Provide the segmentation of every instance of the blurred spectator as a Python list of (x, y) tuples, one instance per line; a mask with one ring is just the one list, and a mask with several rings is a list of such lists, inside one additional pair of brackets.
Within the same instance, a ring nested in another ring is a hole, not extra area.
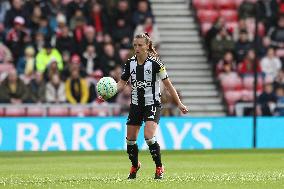
[(33, 45), (36, 51), (36, 53), (37, 53), (43, 49), (44, 47), (45, 42), (45, 38), (43, 33), (38, 31), (35, 35), (33, 42)]
[(131, 39), (133, 36), (131, 25), (127, 25), (126, 20), (122, 19), (118, 19), (113, 27), (113, 31), (112, 33), (113, 39), (115, 44), (118, 44), (115, 46), (129, 48), (131, 47)]
[(212, 60), (214, 64), (215, 65), (224, 55), (226, 51), (230, 51), (234, 49), (234, 42), (225, 27), (221, 28), (217, 35), (212, 41), (211, 46)]
[(103, 71), (105, 76), (108, 76), (112, 70), (117, 66), (115, 65), (122, 65), (122, 62), (119, 56), (117, 51), (116, 51), (114, 47), (111, 43), (107, 43), (106, 45), (105, 43), (103, 50), (104, 48), (104, 53), (100, 61), (101, 62)]
[(272, 84), (268, 83), (269, 84), (265, 84), (264, 91), (258, 98), (257, 101), (261, 108), (261, 112), (263, 116), (272, 116), (275, 108), (276, 106), (277, 98), (273, 91), (273, 87)]
[(110, 23), (107, 16), (103, 10), (102, 9), (101, 5), (98, 3), (93, 3), (93, 5), (91, 5), (90, 19), (89, 23), (94, 27), (97, 34), (110, 33), (109, 25)]
[(278, 73), (274, 81), (274, 88), (284, 87), (284, 71), (282, 68)]
[(137, 26), (135, 30), (134, 35), (135, 37), (137, 34), (146, 33), (144, 32), (148, 33), (151, 38), (153, 42), (155, 47), (158, 48), (160, 44), (160, 35), (158, 29), (158, 28), (153, 22), (152, 17), (146, 17), (145, 21), (141, 24)]
[(49, 23), (50, 27), (54, 30), (56, 28), (57, 22), (57, 16), (63, 9), (63, 7), (61, 5), (61, 0), (50, 0), (46, 2), (46, 6), (44, 7), (45, 15), (48, 15)]
[(73, 55), (72, 56), (70, 62), (67, 64), (65, 66), (61, 74), (63, 81), (65, 81), (70, 77), (72, 70), (77, 69), (81, 70), (80, 71), (80, 76), (82, 77), (86, 77), (86, 75), (87, 75), (85, 70), (83, 66), (82, 65), (80, 56), (76, 54), (75, 54)]
[[(254, 72), (254, 66), (256, 57), (255, 52), (255, 51), (251, 49), (251, 50), (248, 51), (244, 60), (239, 64), (238, 69), (239, 70), (239, 74), (243, 77), (247, 75), (253, 74)], [(259, 61), (257, 61), (257, 72), (259, 75), (262, 71), (261, 70), (260, 64), (259, 66)]]
[(273, 48), (272, 47), (268, 49), (267, 54), (264, 58), (263, 57), (260, 63), (262, 72), (266, 73), (265, 74), (265, 77), (269, 77), (273, 81), (276, 77), (281, 68), (281, 62), (279, 58), (275, 56), (275, 52)]
[(233, 32), (233, 37), (234, 41), (238, 41), (239, 40), (241, 31), (247, 31), (248, 39), (248, 41), (253, 41), (254, 39), (254, 34), (250, 32), (248, 32), (248, 30), (247, 23), (245, 19), (239, 19), (237, 27)]
[(38, 32), (43, 34), (44, 35), (44, 39), (49, 40), (51, 40), (51, 38), (53, 34), (52, 28), (49, 26), (49, 22), (47, 17), (44, 14), (40, 19)]
[(58, 68), (60, 70), (62, 70), (64, 65), (63, 66), (62, 58), (60, 53), (57, 49), (52, 47), (52, 45), (48, 42), (46, 42), (44, 48), (45, 49), (40, 50), (36, 56), (36, 65), (37, 71), (44, 72), (47, 67), (47, 66), (51, 61), (53, 58), (56, 59)]
[(76, 27), (78, 23), (79, 22), (83, 21), (86, 22), (86, 20), (84, 16), (84, 14), (81, 9), (77, 9), (74, 14), (71, 18), (69, 22), (70, 22), (69, 25), (71, 30), (74, 30)]
[(280, 116), (284, 116), (284, 106), (283, 108), (284, 102), (284, 89), (283, 87), (279, 87), (277, 88), (276, 88), (277, 104), (283, 106), (281, 107), (276, 107), (275, 111), (275, 115)]
[(255, 7), (255, 2), (248, 0), (244, 0), (240, 6), (239, 7), (238, 14), (240, 19), (243, 19), (255, 17), (255, 9), (256, 5)]
[(69, 103), (74, 104), (80, 103), (81, 104), (85, 104), (88, 102), (89, 98), (89, 90), (88, 85), (86, 80), (80, 77), (80, 70), (78, 69), (73, 69), (71, 72), (71, 77), (67, 79), (65, 83), (66, 95), (67, 99)]
[(19, 57), (23, 55), (25, 47), (31, 40), (30, 35), (28, 31), (25, 27), (25, 21), (23, 17), (17, 16), (14, 20), (14, 24), (13, 28), (11, 28), (7, 34), (6, 39), (7, 44), (11, 51), (13, 55), (15, 63), (17, 62)]
[(55, 21), (54, 26), (51, 27), (52, 31), (54, 31), (56, 35), (56, 37), (62, 36), (62, 34), (63, 30), (67, 27), (68, 28), (67, 24), (66, 17), (63, 13), (59, 12), (56, 16), (56, 20)]
[(65, 51), (67, 51), (72, 54), (75, 52), (75, 43), (72, 36), (71, 35), (69, 31), (69, 30), (68, 26), (64, 26), (61, 31), (61, 34), (56, 36), (56, 47), (59, 51), (61, 54)]
[(235, 47), (235, 51), (236, 59), (237, 63), (241, 62), (244, 58), (248, 50), (252, 48), (253, 46), (253, 44), (249, 41), (248, 36), (248, 32), (245, 30), (241, 30), (240, 32), (240, 36), (238, 41), (236, 42)]
[(260, 10), (259, 12), (261, 19), (265, 24), (266, 29), (267, 28), (270, 28), (271, 26), (276, 25), (278, 13), (278, 5), (276, 0), (260, 0), (259, 2), (259, 6)]
[(222, 72), (224, 71), (224, 66), (225, 64), (229, 64), (231, 65), (231, 69), (235, 71), (237, 66), (236, 67), (236, 63), (233, 56), (232, 52), (228, 51), (229, 52), (226, 52), (223, 59), (219, 61), (216, 67), (216, 76), (217, 76)]
[(8, 0), (2, 0), (0, 3), (0, 23), (4, 23), (5, 19), (6, 12), (9, 10), (10, 10), (10, 4)]
[(25, 52), (23, 57), (20, 58), (17, 64), (17, 71), (19, 75), (31, 76), (35, 70), (36, 61), (35, 56), (35, 51), (33, 47), (31, 46), (29, 46), (25, 48)]
[(84, 32), (87, 22), (86, 24), (86, 20), (85, 17), (81, 16), (79, 16), (74, 18), (74, 23), (73, 36), (76, 43), (81, 43), (83, 40), (84, 36)]
[(238, 73), (233, 70), (232, 65), (232, 64), (228, 62), (224, 62), (223, 69), (223, 70), (218, 76), (219, 81), (222, 83), (224, 81), (228, 80), (228, 78), (233, 79), (233, 78), (237, 79), (239, 78)]
[(37, 5), (33, 7), (31, 18), (31, 24), (30, 28), (32, 31), (32, 35), (34, 35), (38, 29), (39, 29), (40, 25), (41, 18), (43, 15), (41, 8), (39, 5)]
[(133, 31), (132, 17), (132, 13), (129, 6), (129, 2), (126, 0), (118, 0), (117, 5), (118, 6), (114, 7), (113, 14), (113, 21), (112, 25), (115, 25), (117, 22), (117, 20), (122, 19), (125, 21), (125, 25), (130, 25), (132, 28)]
[(9, 62), (13, 60), (11, 51), (10, 50), (4, 43), (0, 41), (0, 64)]
[(46, 92), (45, 94), (46, 102), (51, 103), (62, 103), (66, 102), (65, 87), (65, 83), (60, 80), (60, 76), (57, 74), (56, 74), (52, 76), (51, 81), (49, 81), (46, 85)]
[(267, 34), (271, 41), (271, 45), (274, 47), (279, 48), (284, 48), (284, 15), (281, 15), (278, 21), (278, 25), (275, 27), (270, 28), (270, 29)]
[(153, 21), (154, 19), (154, 17), (149, 7), (149, 5), (147, 1), (145, 0), (139, 0), (138, 2), (137, 9), (133, 14), (133, 21), (134, 27), (138, 26), (139, 24), (143, 23), (143, 22), (146, 18), (147, 17), (151, 17)]
[(88, 45), (85, 52), (83, 54), (82, 62), (83, 66), (86, 71), (87, 74), (90, 75), (96, 70), (99, 69), (101, 69), (101, 67), (98, 56), (96, 52), (96, 50), (94, 46), (92, 45)]
[[(97, 51), (100, 51), (99, 46), (97, 42), (94, 28), (92, 26), (88, 26), (86, 27), (85, 28), (84, 33), (84, 37), (81, 43), (79, 44), (77, 44), (77, 49), (76, 49), (79, 54), (83, 54), (83, 53), (86, 49), (88, 45), (96, 46), (95, 47)], [(97, 53), (100, 54), (99, 52)]]
[(22, 104), (20, 103), (27, 102), (29, 96), (28, 93), (28, 89), (27, 87), (22, 80), (20, 80), (15, 69), (12, 69), (8, 74), (7, 78), (1, 83), (0, 90), (0, 101), (3, 103)]
[(21, 0), (11, 0), (11, 5), (12, 5), (11, 9), (8, 10), (5, 15), (5, 19), (4, 23), (6, 28), (9, 29), (13, 27), (14, 23), (16, 17), (20, 17), (24, 19), (26, 21), (26, 25), (29, 26), (29, 22), (28, 17), (29, 13), (27, 11), (24, 7), (24, 2)]
[(76, 14), (75, 12), (79, 9), (83, 13), (85, 13), (84, 17), (88, 17), (89, 4), (85, 2), (87, 1), (85, 0), (71, 0), (73, 1), (69, 1), (71, 2), (67, 4), (66, 10), (67, 20), (70, 20), (72, 16)]
[(30, 82), (28, 85), (28, 89), (30, 94), (30, 101), (34, 103), (44, 103), (45, 101), (46, 85), (43, 76), (44, 75), (40, 72), (36, 72), (34, 75), (34, 77)]
[(225, 19), (221, 17), (219, 17), (209, 30), (206, 34), (205, 39), (205, 44), (207, 48), (208, 46), (209, 54), (209, 59), (211, 59), (212, 55), (210, 48), (212, 40), (213, 40), (221, 29), (225, 27)]
[(48, 64), (43, 74), (44, 76), (45, 81), (50, 81), (53, 75), (60, 75), (60, 70), (58, 68), (58, 61), (54, 58), (52, 58)]

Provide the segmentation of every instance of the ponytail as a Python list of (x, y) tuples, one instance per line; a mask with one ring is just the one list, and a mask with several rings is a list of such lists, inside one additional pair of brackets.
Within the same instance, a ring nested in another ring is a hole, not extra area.
[(135, 38), (144, 38), (147, 45), (149, 45), (149, 47), (148, 52), (150, 56), (153, 56), (158, 58), (159, 56), (159, 55), (156, 50), (153, 44), (153, 42), (150, 37), (148, 33), (146, 31), (145, 33), (136, 35)]

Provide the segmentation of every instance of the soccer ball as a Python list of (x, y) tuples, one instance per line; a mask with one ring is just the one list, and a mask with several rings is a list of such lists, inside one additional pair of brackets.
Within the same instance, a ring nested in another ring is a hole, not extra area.
[(115, 80), (113, 78), (109, 77), (104, 77), (102, 78), (101, 78), (97, 84), (97, 86), (96, 86), (98, 94), (106, 100), (114, 96), (117, 92), (117, 84)]

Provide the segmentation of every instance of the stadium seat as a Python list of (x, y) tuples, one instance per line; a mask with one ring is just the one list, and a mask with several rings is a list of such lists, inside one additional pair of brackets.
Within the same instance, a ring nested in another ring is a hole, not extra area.
[(24, 107), (10, 106), (6, 108), (5, 109), (5, 116), (12, 117), (21, 117), (26, 116), (26, 111)]
[(214, 6), (214, 1), (210, 0), (193, 0), (193, 5), (197, 10), (202, 9), (212, 9), (216, 8)]
[(226, 22), (225, 25), (228, 30), (229, 31), (233, 32), (234, 31), (238, 28), (238, 22), (236, 21), (232, 21), (234, 22)]
[(246, 89), (242, 91), (242, 95), (241, 100), (246, 102), (250, 102), (253, 101), (254, 97), (254, 93), (253, 90), (248, 90)]
[[(243, 85), (244, 89), (251, 90), (254, 88), (254, 77), (252, 76), (247, 76), (243, 78)], [(260, 77), (258, 77), (257, 88), (258, 91), (262, 91), (263, 87), (263, 79)]]
[(211, 23), (201, 23), (201, 33), (204, 37), (211, 28), (213, 24)]
[(219, 15), (218, 11), (212, 10), (198, 10), (197, 13), (197, 17), (200, 23), (208, 22), (211, 23), (215, 22)]
[(82, 117), (91, 115), (90, 114), (90, 108), (86, 107), (82, 107), (78, 106), (76, 107), (72, 107), (70, 110), (70, 116), (77, 116)]
[(220, 9), (236, 9), (236, 2), (235, 4), (234, 0), (216, 0), (215, 3), (217, 8)]
[(0, 64), (0, 73), (4, 72), (8, 72), (14, 69), (14, 65), (9, 63), (2, 63), (4, 64)]
[(44, 107), (38, 106), (31, 106), (33, 107), (28, 107), (27, 110), (27, 116), (31, 116), (31, 117), (35, 116), (42, 117), (40, 116), (45, 116), (46, 114), (46, 109)]
[(241, 5), (244, 0), (234, 0), (236, 7), (237, 8)]
[(242, 88), (242, 79), (240, 77), (236, 78), (225, 77), (227, 78), (223, 80), (222, 79), (221, 84), (222, 88), (224, 92), (232, 90), (241, 90)]
[(227, 91), (224, 93), (224, 97), (228, 105), (233, 105), (237, 102), (242, 99), (242, 91)]
[(48, 112), (47, 115), (50, 116), (69, 116), (69, 111), (67, 107), (63, 107), (55, 105), (53, 106), (52, 106), (48, 108)]
[(238, 14), (236, 10), (220, 10), (219, 15), (220, 13), (220, 17), (223, 17), (226, 21), (227, 22), (237, 22), (238, 20)]
[(5, 111), (4, 108), (0, 108), (0, 117), (3, 117), (5, 115)]

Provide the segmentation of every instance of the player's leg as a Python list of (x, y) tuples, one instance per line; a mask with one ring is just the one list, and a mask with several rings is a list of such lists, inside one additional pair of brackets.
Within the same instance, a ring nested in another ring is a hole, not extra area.
[(132, 164), (128, 178), (128, 179), (132, 179), (136, 178), (136, 174), (139, 169), (141, 164), (140, 163), (138, 160), (138, 153), (139, 151), (138, 146), (136, 141), (138, 136), (139, 131), (142, 124), (142, 120), (143, 118), (140, 112), (140, 109), (136, 106), (132, 106), (131, 105), (127, 123), (127, 135), (126, 139), (127, 147), (127, 152), (130, 160)]
[(144, 129), (144, 137), (146, 142), (149, 147), (150, 152), (155, 163), (156, 167), (155, 179), (162, 179), (163, 177), (164, 169), (161, 160), (161, 156), (160, 147), (157, 141), (156, 140), (155, 135), (158, 125), (160, 117), (160, 107), (158, 107), (152, 106), (150, 110), (152, 111), (149, 111), (145, 112), (145, 119), (146, 121)]

